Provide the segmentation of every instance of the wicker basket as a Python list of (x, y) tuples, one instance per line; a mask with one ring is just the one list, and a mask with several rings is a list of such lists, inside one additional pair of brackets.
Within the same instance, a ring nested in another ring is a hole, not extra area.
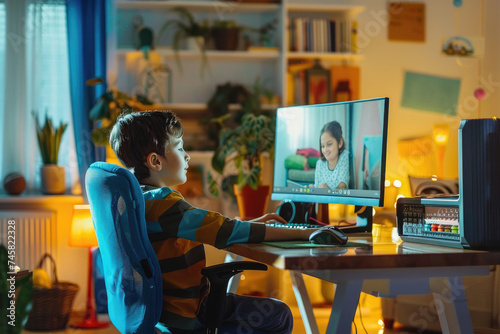
[(55, 262), (50, 254), (46, 254), (42, 256), (37, 268), (41, 268), (45, 260), (48, 259), (52, 262), (53, 280), (52, 289), (33, 287), (33, 299), (32, 308), (25, 326), (25, 330), (40, 331), (58, 330), (66, 328), (71, 311), (74, 299), (79, 289), (79, 285), (68, 282), (58, 282)]

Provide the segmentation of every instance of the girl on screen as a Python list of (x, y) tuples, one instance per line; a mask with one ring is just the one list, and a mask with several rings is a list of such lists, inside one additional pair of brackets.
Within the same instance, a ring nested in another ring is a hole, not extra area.
[(349, 152), (345, 148), (345, 142), (342, 136), (342, 128), (339, 122), (333, 121), (326, 124), (321, 131), (320, 138), (320, 143), (321, 159), (318, 160), (316, 164), (315, 175), (315, 188), (328, 188), (331, 190), (347, 188), (350, 180), (349, 167)]

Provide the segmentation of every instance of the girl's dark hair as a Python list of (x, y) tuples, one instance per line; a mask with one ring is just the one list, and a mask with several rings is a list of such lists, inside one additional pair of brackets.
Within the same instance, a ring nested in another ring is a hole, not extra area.
[[(342, 128), (339, 122), (335, 121), (333, 121), (324, 125), (324, 126), (321, 131), (320, 136), (320, 152), (322, 161), (326, 160), (321, 150), (321, 135), (326, 132), (330, 133), (337, 141), (339, 144), (342, 137)], [(339, 150), (339, 154), (342, 153), (345, 147), (345, 142), (344, 140), (342, 146)]]
[(146, 159), (149, 154), (153, 152), (164, 156), (166, 147), (168, 146), (172, 138), (180, 138), (183, 134), (183, 128), (178, 118), (170, 111), (156, 111), (146, 111), (133, 113), (129, 113), (119, 117), (110, 134), (110, 145), (119, 160), (124, 166), (132, 171), (139, 182), (149, 177), (150, 173), (146, 163)]

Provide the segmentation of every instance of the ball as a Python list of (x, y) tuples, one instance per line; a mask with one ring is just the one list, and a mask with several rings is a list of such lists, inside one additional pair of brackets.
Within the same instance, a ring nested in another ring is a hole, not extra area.
[(481, 100), (485, 98), (486, 92), (481, 88), (477, 88), (474, 92), (474, 96), (479, 100)]
[(3, 185), (6, 192), (11, 195), (17, 195), (21, 194), (24, 190), (26, 186), (26, 181), (22, 174), (18, 173), (9, 173), (4, 179)]

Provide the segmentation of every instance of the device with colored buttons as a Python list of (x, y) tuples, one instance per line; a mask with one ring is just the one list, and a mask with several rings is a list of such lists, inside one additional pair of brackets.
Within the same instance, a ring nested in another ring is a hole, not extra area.
[(462, 247), (460, 241), (459, 206), (458, 199), (455, 195), (451, 197), (431, 198), (402, 198), (398, 200), (397, 209), (397, 216), (398, 232), (403, 240), (417, 242), (427, 241), (427, 243), (445, 246), (458, 247)]

